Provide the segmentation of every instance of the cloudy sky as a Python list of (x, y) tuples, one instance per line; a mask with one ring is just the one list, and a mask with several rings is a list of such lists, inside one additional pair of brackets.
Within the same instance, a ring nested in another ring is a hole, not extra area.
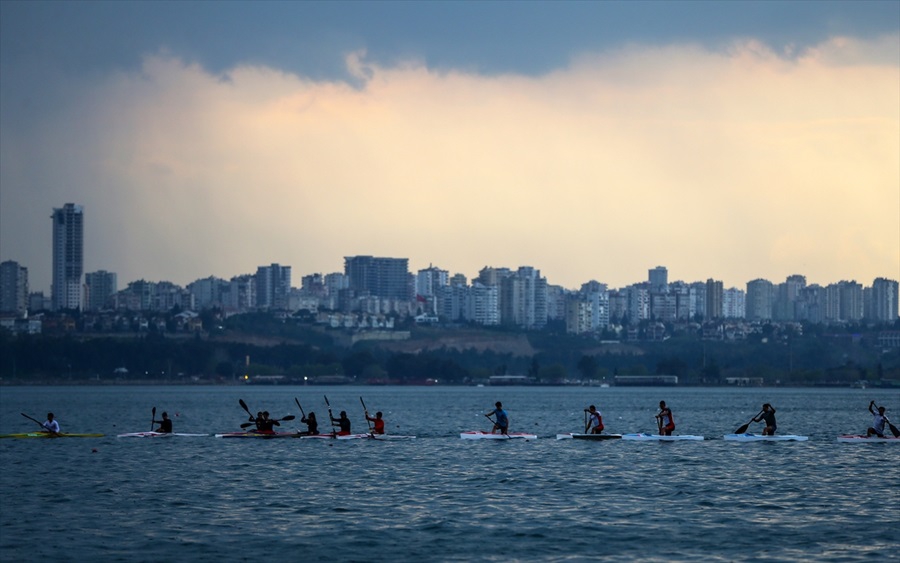
[(821, 285), (852, 278), (868, 286), (875, 277), (900, 278), (900, 2), (553, 2), (347, 2), (2, 2), (0, 6), (0, 260), (16, 260), (29, 269), (31, 290), (50, 291), (51, 210), (70, 201), (85, 206), (85, 269), (117, 271), (120, 286), (139, 278), (183, 284), (211, 275), (228, 278), (274, 262), (292, 266), (296, 286), (305, 273), (343, 271), (343, 257), (360, 254), (409, 258), (411, 271), (434, 265), (472, 278), (483, 266), (538, 267), (551, 283), (575, 288), (591, 278), (617, 287), (646, 279), (648, 269), (664, 264), (672, 280), (721, 279), (728, 288), (761, 277), (777, 282), (794, 273)]

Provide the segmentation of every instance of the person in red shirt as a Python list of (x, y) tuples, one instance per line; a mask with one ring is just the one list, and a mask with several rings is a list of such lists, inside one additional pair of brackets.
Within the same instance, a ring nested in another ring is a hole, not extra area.
[(368, 411), (365, 411), (365, 416), (367, 421), (373, 422), (373, 430), (372, 430), (374, 434), (385, 434), (385, 422), (382, 417), (382, 412), (377, 412), (374, 418), (369, 415)]

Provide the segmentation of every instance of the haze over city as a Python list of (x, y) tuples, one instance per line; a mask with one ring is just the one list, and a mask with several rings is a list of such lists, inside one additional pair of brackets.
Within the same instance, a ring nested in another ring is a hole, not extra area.
[(0, 258), (27, 266), (32, 290), (50, 288), (51, 210), (69, 201), (85, 206), (85, 270), (115, 270), (122, 282), (144, 278), (185, 284), (207, 275), (230, 277), (273, 262), (292, 266), (296, 274), (341, 271), (345, 255), (407, 256), (412, 271), (433, 265), (472, 277), (484, 266), (534, 266), (552, 283), (574, 288), (592, 278), (619, 287), (645, 278), (648, 267), (665, 264), (674, 280), (722, 279), (726, 287), (802, 274), (813, 284), (900, 276), (900, 2), (671, 3), (183, 3), (1, 2), (0, 21)]

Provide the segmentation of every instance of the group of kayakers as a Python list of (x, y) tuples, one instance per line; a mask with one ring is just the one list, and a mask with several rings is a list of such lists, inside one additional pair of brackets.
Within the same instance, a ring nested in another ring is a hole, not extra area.
[[(752, 418), (750, 422), (764, 422), (765, 426), (762, 432), (762, 436), (774, 436), (777, 431), (776, 410), (770, 403), (764, 403), (760, 412)], [(885, 414), (885, 406), (876, 407), (875, 402), (871, 401), (869, 405), (869, 412), (874, 416), (872, 426), (867, 429), (867, 436), (884, 438), (885, 425), (890, 423)], [(659, 404), (659, 411), (655, 416), (660, 436), (671, 436), (676, 427), (671, 409), (663, 399)], [(484, 415), (494, 422), (491, 433), (509, 434), (509, 417), (499, 400), (495, 405), (495, 409)], [(601, 434), (605, 428), (603, 423), (602, 414), (594, 404), (584, 409), (585, 415), (585, 433), (596, 434)], [(740, 427), (736, 433), (740, 434), (746, 432), (749, 423)]]
[[(280, 419), (272, 419), (268, 411), (260, 411), (254, 416), (250, 415), (248, 424), (241, 427), (256, 426), (251, 432), (266, 433), (274, 433), (274, 426), (280, 426), (280, 421), (293, 420), (294, 416), (287, 416)], [(873, 416), (872, 426), (867, 429), (866, 436), (884, 438), (886, 424), (894, 428), (885, 414), (886, 410), (884, 406), (877, 406), (872, 400), (867, 408)], [(776, 409), (769, 403), (763, 403), (761, 411), (749, 422), (765, 422), (762, 436), (774, 436), (777, 430)], [(659, 401), (659, 412), (655, 416), (660, 436), (671, 436), (676, 427), (672, 411), (665, 401)], [(493, 422), (492, 433), (508, 434), (510, 419), (501, 402), (497, 401), (494, 409), (484, 415)], [(602, 415), (595, 404), (585, 408), (585, 433), (602, 434), (605, 428)], [(342, 410), (337, 418), (333, 416), (329, 405), (329, 416), (332, 426), (336, 429), (331, 434), (339, 436), (351, 435), (351, 422), (346, 412)], [(365, 408), (365, 418), (370, 425), (369, 434), (385, 434), (385, 422), (382, 411), (377, 412), (373, 418)], [(320, 435), (315, 412), (304, 413), (300, 422), (307, 426), (306, 430), (298, 433), (302, 435)], [(160, 425), (152, 431), (160, 433), (173, 433), (173, 423), (166, 412), (161, 412), (161, 420), (155, 420), (155, 407), (152, 423)], [(44, 423), (39, 423), (43, 431), (54, 434), (60, 434), (60, 426), (51, 411)], [(737, 434), (745, 433), (749, 423), (739, 428)], [(246, 410), (246, 406), (241, 400), (241, 404)]]

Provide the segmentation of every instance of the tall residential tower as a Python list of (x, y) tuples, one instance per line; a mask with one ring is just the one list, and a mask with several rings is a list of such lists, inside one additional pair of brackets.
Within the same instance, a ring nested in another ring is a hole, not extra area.
[(54, 208), (52, 218), (53, 226), (52, 285), (51, 290), (52, 300), (51, 305), (54, 310), (67, 309), (81, 309), (83, 264), (84, 260), (83, 249), (83, 233), (84, 223), (83, 206), (67, 203), (61, 208)]

